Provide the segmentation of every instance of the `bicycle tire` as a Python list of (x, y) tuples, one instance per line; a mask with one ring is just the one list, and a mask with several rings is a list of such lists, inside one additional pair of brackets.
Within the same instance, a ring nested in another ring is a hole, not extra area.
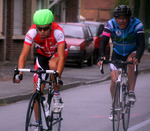
[[(36, 128), (39, 127), (40, 128), (38, 123), (36, 123), (36, 121), (34, 113), (34, 105), (37, 99), (38, 95), (39, 94), (35, 93), (31, 96), (27, 111), (26, 118), (25, 131), (32, 131)], [(38, 119), (40, 119), (39, 116)]]
[[(52, 102), (53, 94), (54, 93), (50, 92), (48, 94), (48, 101), (47, 101), (49, 105), (49, 110), (51, 113), (52, 109)], [(48, 131), (50, 130), (51, 131), (52, 129), (52, 123), (53, 121), (52, 116), (48, 116), (46, 119), (47, 124), (48, 128)]]
[(119, 131), (120, 125), (120, 121), (122, 117), (121, 114), (121, 109), (122, 111), (121, 107), (120, 94), (120, 83), (116, 83), (114, 96), (113, 101), (113, 118), (112, 122), (113, 126), (113, 131)]
[(127, 87), (123, 87), (125, 88), (125, 93), (123, 93), (123, 109), (124, 107), (123, 114), (123, 125), (124, 131), (128, 131), (127, 130), (129, 126), (130, 116), (130, 110), (131, 106), (130, 108), (130, 103), (128, 99), (129, 97), (129, 85), (127, 82), (127, 85), (122, 85)]

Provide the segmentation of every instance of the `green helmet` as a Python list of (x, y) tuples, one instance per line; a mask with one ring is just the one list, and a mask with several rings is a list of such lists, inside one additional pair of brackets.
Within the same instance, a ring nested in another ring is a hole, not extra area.
[(52, 23), (54, 19), (53, 13), (48, 9), (42, 9), (40, 10), (39, 10), (34, 13), (33, 20), (34, 24), (39, 25), (47, 25)]

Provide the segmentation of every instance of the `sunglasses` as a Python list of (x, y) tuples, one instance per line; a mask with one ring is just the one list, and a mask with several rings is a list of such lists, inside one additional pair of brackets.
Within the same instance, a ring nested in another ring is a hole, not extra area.
[(46, 31), (51, 28), (49, 27), (51, 26), (42, 27), (36, 26), (36, 27), (39, 31), (43, 31), (41, 30)]

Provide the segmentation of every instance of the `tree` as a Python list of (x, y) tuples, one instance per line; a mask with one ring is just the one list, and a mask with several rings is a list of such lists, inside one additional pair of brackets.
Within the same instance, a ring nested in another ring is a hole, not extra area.
[(135, 3), (134, 5), (135, 1), (134, 0), (130, 0), (129, 2), (129, 6), (131, 9), (134, 15), (134, 7)]
[(146, 2), (146, 0), (140, 0), (140, 5), (139, 18), (145, 26), (145, 16), (146, 12), (145, 14), (146, 10), (145, 8)]

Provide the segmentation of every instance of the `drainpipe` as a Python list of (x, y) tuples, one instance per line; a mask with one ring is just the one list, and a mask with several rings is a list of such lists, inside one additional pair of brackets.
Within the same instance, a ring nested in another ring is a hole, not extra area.
[(7, 35), (7, 0), (5, 0), (5, 18), (4, 22), (5, 20), (4, 24), (5, 22), (4, 31), (4, 36), (5, 34), (4, 43), (4, 58), (3, 58), (5, 62), (6, 58), (6, 49)]
[(53, 0), (55, 1), (48, 6), (49, 9), (57, 3), (60, 1), (58, 0)]
[(81, 0), (78, 0), (78, 13), (77, 20), (79, 23), (80, 19), (80, 12), (81, 4)]

